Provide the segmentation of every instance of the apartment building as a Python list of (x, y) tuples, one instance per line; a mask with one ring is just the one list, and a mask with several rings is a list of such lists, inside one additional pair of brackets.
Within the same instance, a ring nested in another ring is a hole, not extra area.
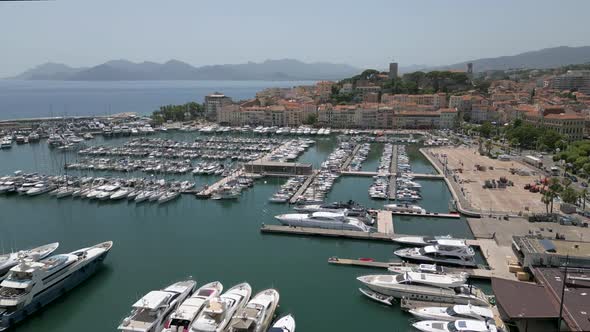
[(383, 94), (382, 97), (381, 102), (385, 104), (402, 103), (413, 103), (419, 105), (428, 105), (433, 106), (436, 108), (443, 108), (447, 107), (446, 94), (442, 93), (437, 94), (425, 94), (419, 95), (397, 94)]
[(205, 96), (205, 101), (204, 106), (207, 119), (212, 120), (217, 120), (217, 110), (221, 108), (222, 106), (227, 105), (232, 103), (231, 98), (224, 95), (224, 94), (216, 92), (212, 94)]
[(538, 111), (528, 112), (523, 115), (523, 120), (528, 123), (538, 128), (553, 130), (565, 136), (570, 141), (580, 140), (584, 137), (585, 127), (585, 118), (583, 115), (572, 112), (567, 112), (563, 106), (541, 106)]

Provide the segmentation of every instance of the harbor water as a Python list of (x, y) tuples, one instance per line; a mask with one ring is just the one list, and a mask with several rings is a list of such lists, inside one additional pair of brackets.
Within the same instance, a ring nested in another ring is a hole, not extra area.
[[(14, 195), (0, 197), (0, 244), (3, 252), (60, 241), (58, 252), (67, 252), (107, 240), (114, 240), (114, 246), (102, 269), (92, 278), (19, 325), (15, 331), (24, 332), (56, 331), (71, 332), (79, 331), (94, 332), (114, 331), (122, 318), (128, 314), (133, 303), (147, 292), (192, 276), (200, 284), (215, 280), (221, 281), (227, 289), (242, 281), (250, 282), (254, 292), (271, 287), (278, 289), (281, 297), (279, 314), (294, 313), (299, 331), (412, 331), (408, 314), (402, 312), (397, 305), (386, 307), (370, 301), (357, 291), (361, 284), (354, 279), (359, 275), (386, 272), (355, 267), (329, 265), (327, 261), (330, 256), (349, 258), (370, 257), (380, 261), (397, 260), (393, 255), (394, 244), (325, 238), (260, 234), (261, 223), (276, 223), (273, 216), (290, 210), (287, 205), (269, 203), (268, 199), (287, 179), (265, 178), (257, 181), (253, 188), (243, 191), (237, 201), (199, 200), (188, 194), (166, 205), (101, 202), (68, 198), (59, 200), (49, 195), (30, 197)], [(0, 174), (5, 175), (17, 170), (50, 174), (63, 174), (63, 160), (75, 160), (77, 154), (50, 151), (44, 140), (37, 144), (18, 145), (7, 151), (0, 151)], [(461, 237), (472, 237), (464, 219), (432, 219), (408, 217), (394, 217), (395, 232), (406, 234), (449, 234)], [(338, 178), (326, 201), (352, 199), (371, 208), (380, 208), (386, 201), (370, 200), (367, 191), (373, 178), (349, 176)], [(430, 211), (448, 212), (448, 203), (451, 196), (442, 180), (420, 181), (424, 198), (419, 204)], [(334, 137), (322, 138), (299, 158), (297, 162), (308, 162), (317, 167), (338, 145)], [(408, 150), (414, 172), (433, 173), (433, 169), (413, 145)], [(376, 169), (383, 148), (374, 143), (362, 170)], [(176, 133), (157, 134), (178, 140), (193, 141), (197, 133)], [(124, 139), (103, 140), (100, 136), (88, 144), (123, 144)], [(185, 175), (200, 184), (212, 182), (215, 178)], [(82, 173), (107, 176), (108, 172), (94, 173)], [(109, 175), (124, 177), (123, 172)]]

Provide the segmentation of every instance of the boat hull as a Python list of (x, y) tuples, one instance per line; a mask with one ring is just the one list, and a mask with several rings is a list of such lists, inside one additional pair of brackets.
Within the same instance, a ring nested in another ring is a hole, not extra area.
[(6, 313), (0, 316), (0, 331), (5, 330), (24, 320), (27, 316), (31, 315), (67, 292), (71, 290), (94, 274), (102, 264), (109, 251), (106, 251), (74, 272), (68, 277), (53, 285), (47, 290), (33, 298), (32, 302), (19, 310), (8, 314)]

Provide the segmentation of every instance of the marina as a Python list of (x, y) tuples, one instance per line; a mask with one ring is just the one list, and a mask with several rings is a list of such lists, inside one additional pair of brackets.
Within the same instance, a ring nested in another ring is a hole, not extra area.
[[(313, 164), (312, 176), (304, 175), (291, 176), (262, 172), (257, 175), (232, 167), (220, 175), (193, 174), (192, 170), (182, 173), (158, 171), (141, 181), (157, 183), (163, 179), (166, 184), (187, 182), (194, 186), (184, 191), (187, 195), (180, 196), (158, 209), (159, 213), (149, 212), (149, 205), (135, 204), (131, 210), (127, 204), (101, 204), (96, 208), (89, 204), (98, 199), (57, 199), (48, 192), (35, 198), (35, 204), (50, 210), (62, 206), (68, 206), (72, 214), (65, 219), (75, 229), (82, 227), (91, 230), (97, 236), (108, 234), (116, 240), (125, 234), (132, 234), (139, 224), (149, 234), (172, 237), (182, 242), (176, 244), (190, 252), (191, 244), (196, 240), (218, 247), (207, 235), (210, 231), (195, 231), (195, 227), (204, 227), (212, 231), (239, 232), (240, 236), (257, 239), (254, 248), (265, 251), (268, 245), (287, 245), (290, 250), (302, 254), (301, 240), (294, 237), (265, 236), (260, 234), (289, 234), (310, 237), (305, 253), (318, 263), (306, 262), (306, 266), (320, 270), (325, 277), (340, 280), (347, 287), (354, 287), (357, 283), (344, 280), (349, 273), (351, 277), (361, 272), (352, 266), (350, 271), (339, 269), (326, 269), (323, 263), (327, 252), (333, 252), (339, 256), (352, 257), (362, 254), (376, 257), (375, 262), (385, 262), (393, 256), (391, 249), (397, 245), (390, 239), (405, 234), (422, 233), (424, 223), (432, 225), (432, 232), (446, 224), (445, 234), (449, 232), (447, 220), (431, 216), (410, 217), (383, 211), (383, 201), (373, 200), (365, 195), (355, 194), (359, 186), (369, 188), (371, 177), (353, 176), (341, 171), (343, 163), (350, 159), (350, 165), (357, 154), (352, 152), (361, 144), (337, 142), (332, 136), (318, 140), (299, 154), (295, 162)], [(287, 198), (293, 205), (287, 209), (305, 204), (324, 202), (342, 201), (355, 197), (364, 206), (374, 211), (374, 232), (348, 231), (344, 230), (292, 227), (278, 225), (272, 216), (286, 212), (287, 205), (275, 204), (270, 200), (283, 186)], [(22, 145), (5, 152), (25, 156), (27, 150), (37, 149), (43, 169), (31, 169), (41, 174), (64, 174), (45, 176), (63, 179), (66, 175), (70, 180), (78, 180), (88, 176), (108, 179), (106, 183), (119, 182), (126, 184), (134, 178), (141, 179), (141, 174), (146, 172), (132, 171), (126, 176), (116, 176), (117, 170), (63, 169), (64, 159), (76, 162), (78, 158), (121, 158), (130, 160), (160, 160), (164, 162), (184, 162), (184, 157), (191, 160), (192, 168), (213, 163), (224, 164), (229, 162), (236, 166), (242, 161), (227, 159), (223, 160), (192, 158), (183, 150), (190, 150), (183, 146), (154, 148), (155, 151), (183, 151), (179, 158), (167, 154), (147, 156), (123, 156), (80, 155), (75, 151), (50, 150), (46, 145)], [(222, 201), (218, 204), (205, 200), (196, 200), (189, 195), (207, 190), (211, 198), (215, 191), (229, 183), (237, 183), (241, 177), (250, 177), (256, 183), (251, 189), (242, 191), (238, 198), (226, 203)], [(167, 263), (175, 273), (160, 271), (157, 279), (150, 275), (139, 283), (144, 293), (150, 285), (161, 285), (162, 280), (180, 280), (196, 268), (178, 268), (184, 265), (180, 261)], [(337, 310), (360, 310), (373, 319), (398, 324), (401, 316), (395, 311), (383, 316), (369, 307), (365, 309), (363, 299), (352, 300), (348, 298)], [(14, 194), (0, 196), (0, 203), (5, 211), (20, 211), (26, 223), (30, 223), (35, 212), (22, 209), (33, 201)], [(447, 213), (449, 196), (447, 190), (438, 195), (436, 190), (429, 190), (424, 199), (425, 208), (434, 213)], [(201, 134), (197, 132), (183, 131), (171, 131), (146, 138), (158, 142), (193, 142)], [(301, 285), (293, 286), (286, 275), (273, 274), (273, 279), (286, 302), (291, 302)], [(120, 323), (121, 313), (127, 312), (124, 301), (105, 311), (111, 318), (110, 323), (103, 325), (104, 329), (110, 329)], [(99, 136), (94, 138), (89, 146), (125, 146), (131, 138), (123, 136), (104, 139)], [(410, 146), (408, 153), (417, 173), (429, 174), (430, 168), (416, 149)], [(98, 280), (106, 278), (107, 284), (103, 286), (95, 282), (93, 287), (114, 289), (130, 298), (137, 299), (136, 295), (113, 285), (114, 272), (97, 274)], [(370, 143), (371, 147), (364, 161), (357, 160), (363, 166), (356, 172), (362, 172), (376, 162), (379, 156), (375, 154), (386, 143)], [(231, 274), (237, 266), (229, 268), (218, 262), (207, 262), (205, 266), (211, 266), (212, 272), (203, 272), (200, 267), (198, 275), (215, 281), (215, 271), (224, 270)], [(168, 251), (157, 245), (153, 248), (136, 241), (121, 244), (129, 252), (134, 252), (136, 246), (150, 255), (161, 255), (154, 250)], [(449, 218), (455, 236), (465, 236), (469, 230), (463, 219)], [(230, 281), (236, 284), (245, 278), (269, 285), (258, 271), (252, 271)], [(1, 167), (4, 174), (12, 174), (17, 169), (25, 169), (12, 159)], [(74, 221), (74, 215), (90, 208), (101, 212), (82, 221)], [(162, 222), (194, 230), (190, 233), (179, 234), (172, 229), (161, 229)], [(277, 252), (265, 259), (278, 265), (284, 259)], [(429, 188), (438, 188), (437, 179), (427, 179), (420, 184)], [(293, 311), (297, 317), (304, 317), (312, 312), (298, 307)], [(37, 318), (23, 324), (24, 330), (41, 323)], [(206, 134), (205, 138), (198, 138), (199, 143), (207, 139), (219, 140), (218, 134)], [(268, 155), (285, 145), (286, 141), (262, 153)], [(347, 248), (335, 249), (334, 245), (345, 241)], [(113, 264), (121, 264), (121, 258), (112, 255)], [(231, 252), (232, 259), (247, 255)], [(187, 218), (186, 211), (192, 211), (196, 217)], [(299, 318), (297, 324), (303, 327), (308, 324)], [(120, 236), (113, 233), (111, 228), (123, 232)], [(256, 232), (257, 226), (264, 222), (260, 232)], [(141, 265), (133, 264), (140, 271), (145, 270)], [(133, 146), (128, 152), (134, 151), (142, 146)], [(129, 202), (129, 198), (112, 201)], [(55, 326), (61, 326), (62, 322), (54, 321)], [(108, 148), (103, 151), (122, 151)], [(331, 294), (337, 298), (342, 295)], [(78, 294), (85, 297), (89, 294)]]

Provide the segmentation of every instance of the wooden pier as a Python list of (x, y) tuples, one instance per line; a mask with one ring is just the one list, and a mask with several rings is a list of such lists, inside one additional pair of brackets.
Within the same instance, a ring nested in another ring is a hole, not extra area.
[(310, 174), (301, 186), (296, 192), (289, 200), (290, 205), (291, 204), (295, 204), (299, 198), (305, 191), (313, 181), (317, 175), (319, 171), (315, 170), (314, 170), (311, 175)]
[(234, 172), (228, 176), (223, 178), (216, 182), (206, 187), (202, 190), (195, 194), (199, 198), (207, 198), (211, 196), (214, 192), (224, 185), (231, 181), (236, 179), (243, 174), (243, 170), (239, 170)]

